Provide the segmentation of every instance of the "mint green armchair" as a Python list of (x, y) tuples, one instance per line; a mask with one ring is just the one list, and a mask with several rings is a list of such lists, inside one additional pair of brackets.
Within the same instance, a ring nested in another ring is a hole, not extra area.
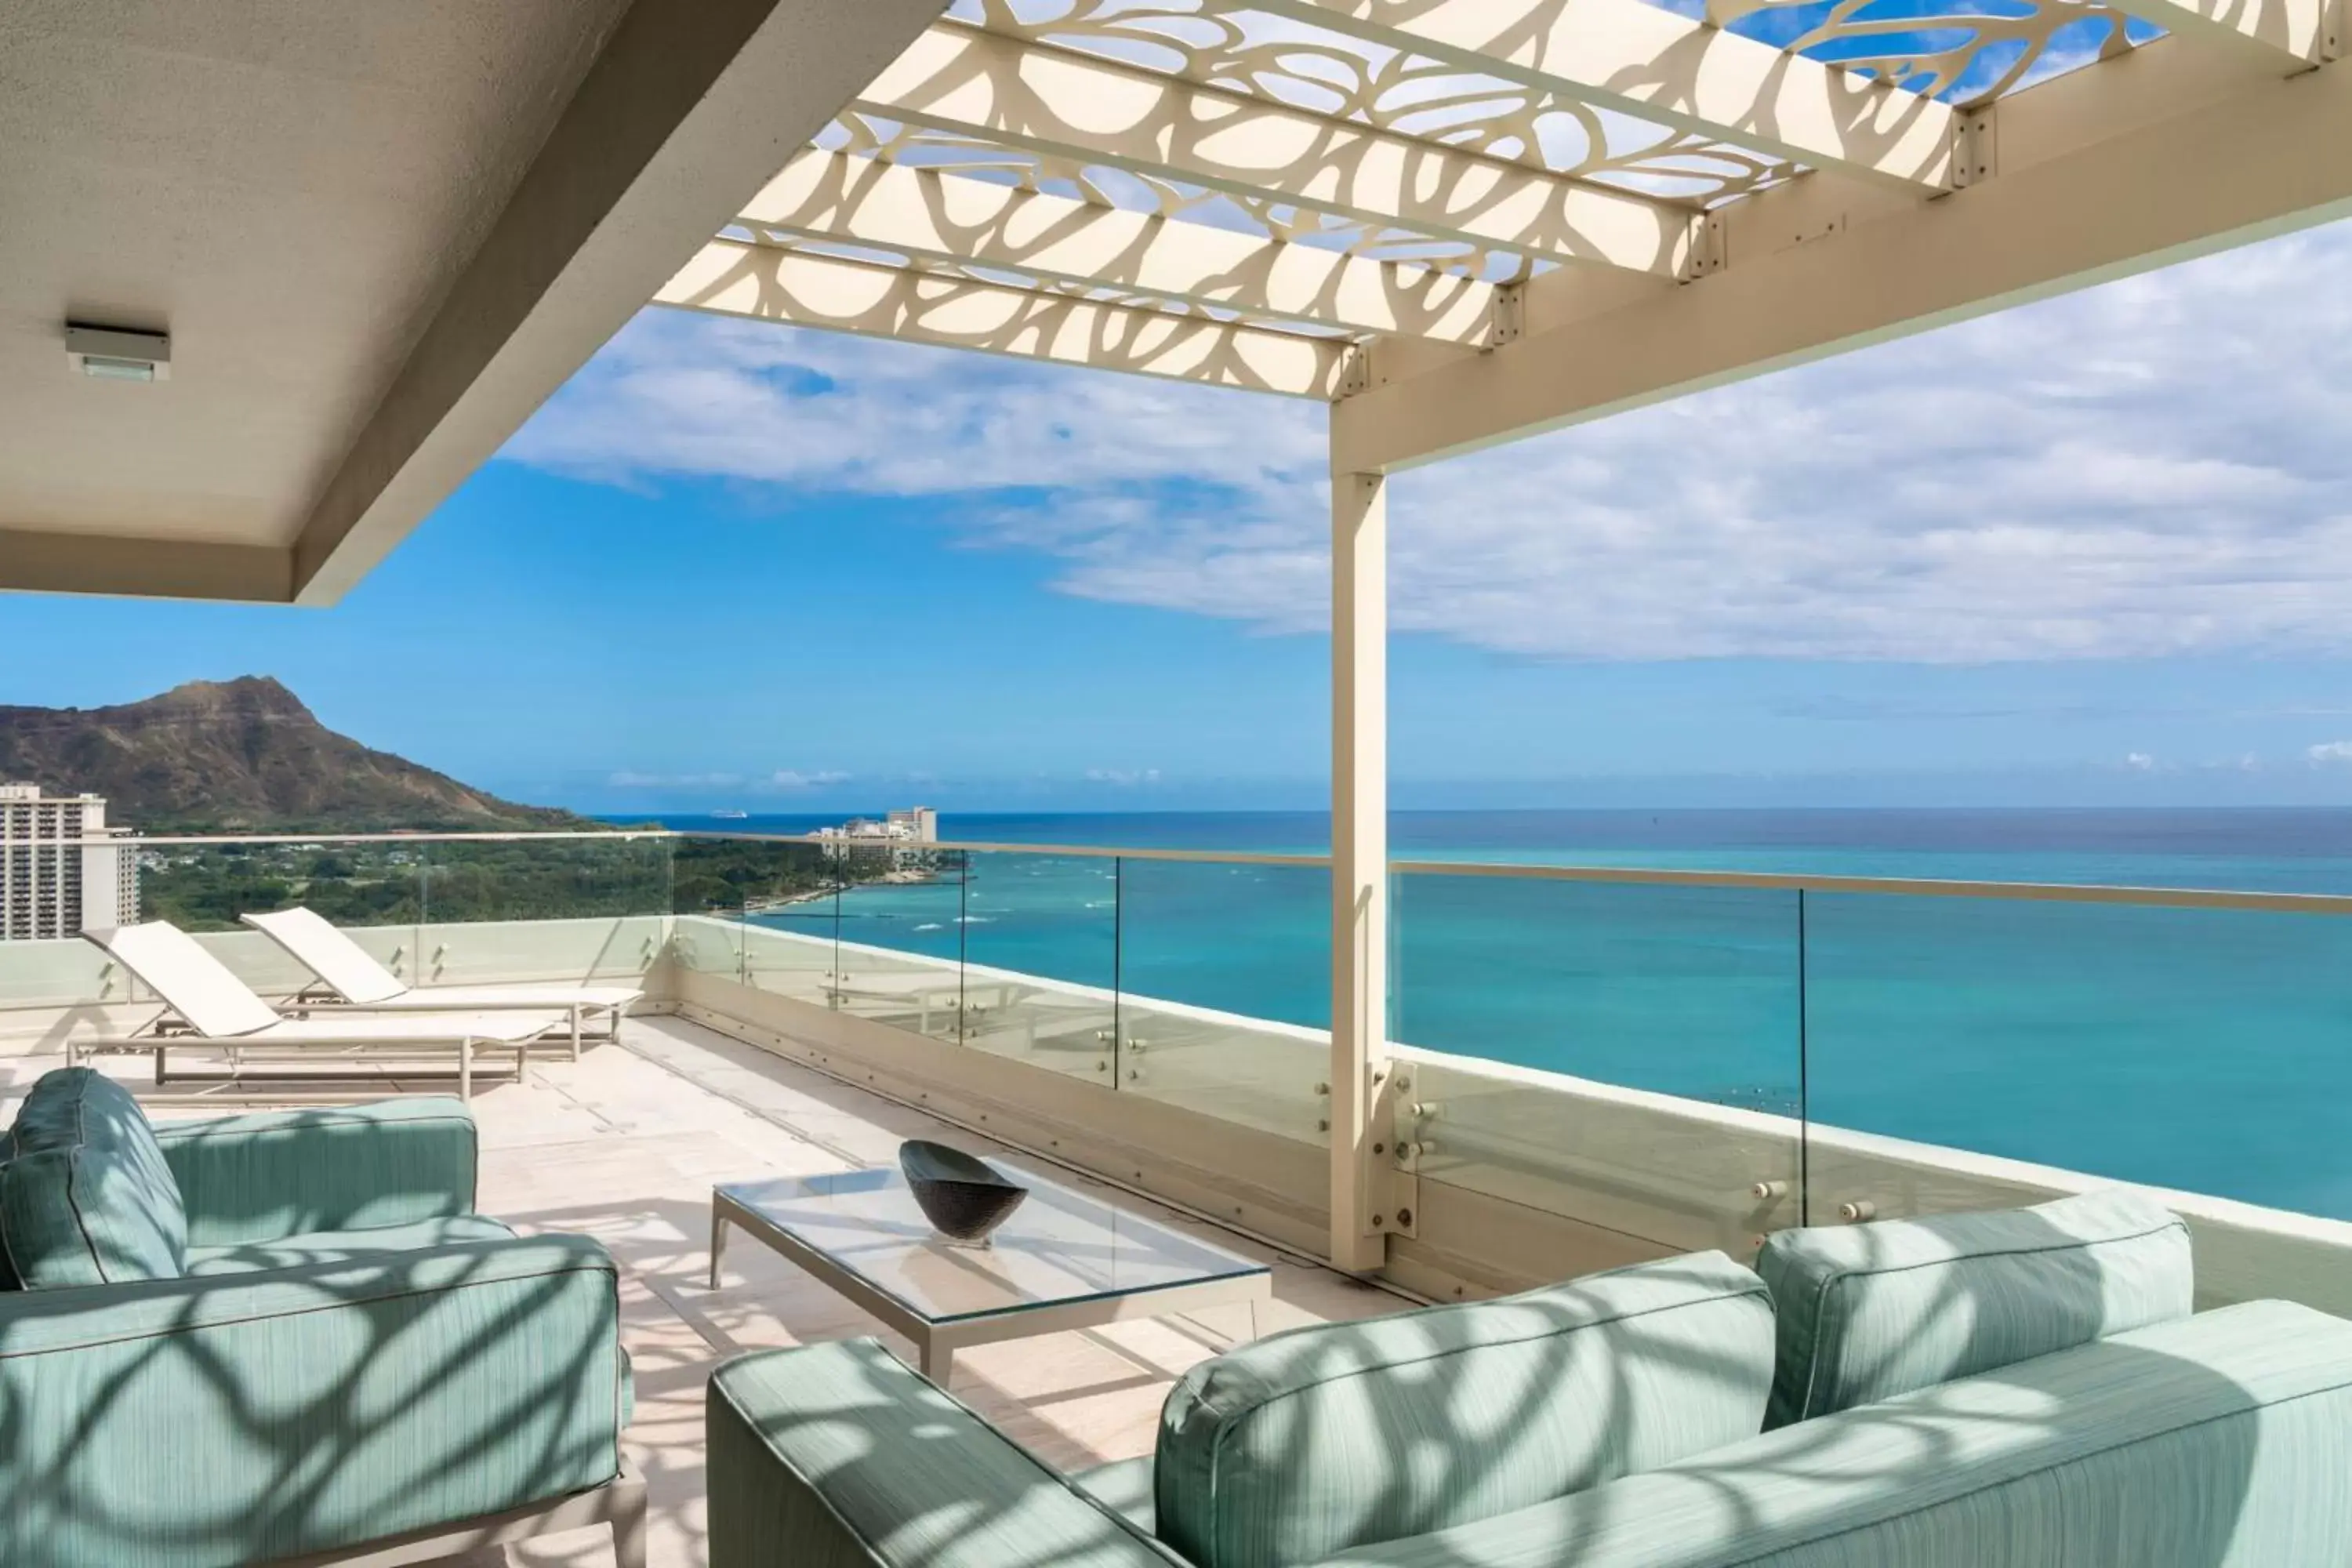
[(591, 1238), (521, 1237), (473, 1210), (477, 1148), (471, 1118), (456, 1100), (402, 1100), (352, 1110), (257, 1115), (150, 1130), (125, 1091), (83, 1068), (43, 1079), (0, 1152), (0, 1243), (16, 1288), (0, 1295), (0, 1563), (80, 1568), (202, 1568), (246, 1563), (408, 1562), (428, 1542), (453, 1552), (544, 1531), (611, 1521), (624, 1566), (642, 1561), (642, 1488), (618, 1449), (631, 1399), (612, 1259)]

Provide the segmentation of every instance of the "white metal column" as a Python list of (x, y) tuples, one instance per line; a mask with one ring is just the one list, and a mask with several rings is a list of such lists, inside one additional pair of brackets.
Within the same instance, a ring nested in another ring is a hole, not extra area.
[(1387, 1037), (1388, 857), (1386, 778), (1387, 526), (1383, 476), (1339, 473), (1332, 485), (1332, 885), (1330, 1100), (1331, 1256), (1335, 1267), (1360, 1273), (1385, 1264), (1387, 1216), (1373, 1206), (1386, 1149), (1376, 1151)]

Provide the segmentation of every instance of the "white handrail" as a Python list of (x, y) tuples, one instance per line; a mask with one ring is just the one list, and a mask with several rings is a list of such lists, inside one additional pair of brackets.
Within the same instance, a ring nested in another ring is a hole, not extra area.
[[(2037, 901), (2158, 908), (2232, 910), (2301, 914), (2352, 915), (2352, 896), (2237, 889), (1563, 865), (1516, 862), (1396, 859), (1390, 867), (1392, 875), (1510, 879), (1592, 884)], [(862, 851), (961, 853), (1326, 869), (1328, 855), (954, 840), (927, 842), (694, 829), (616, 828), (533, 831), (121, 837), (107, 842), (141, 850), (181, 847), (372, 846), (427, 847), (436, 844), (709, 841), (806, 847), (845, 857)]]

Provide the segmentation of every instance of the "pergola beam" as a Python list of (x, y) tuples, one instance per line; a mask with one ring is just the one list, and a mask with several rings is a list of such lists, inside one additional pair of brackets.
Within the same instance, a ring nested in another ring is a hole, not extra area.
[(1171, 312), (824, 255), (721, 239), (711, 242), (654, 298), (654, 302), (714, 313), (990, 353), (1013, 357), (1327, 400), (1338, 395), (1349, 344)]
[(1275, 198), (1355, 221), (1481, 247), (1678, 278), (1689, 265), (1696, 217), (1690, 209), (1286, 107), (1268, 99), (1192, 84), (1159, 73), (942, 23), (928, 31), (850, 105), (866, 115), (1252, 198)]
[(1465, 345), (1483, 344), (1492, 334), (1495, 289), (1483, 281), (1024, 189), (1013, 185), (814, 149), (793, 161), (740, 215), (745, 226), (891, 251), (938, 262), (1010, 270), (1083, 288), (1106, 287), (1261, 317), (1284, 318), (1360, 333), (1388, 333)]
[(2335, 0), (2104, 0), (2115, 9), (2158, 26), (2198, 47), (2226, 53), (2252, 68), (2280, 75), (2298, 73), (2336, 57), (2339, 46), (2338, 6)]
[(1562, 97), (1589, 102), (1801, 163), (1927, 191), (1948, 184), (1955, 111), (1938, 102), (1635, 0), (1234, 0), (1233, 7), (1277, 16)]
[[(2192, 45), (2168, 40), (2032, 89), (2004, 105), (2000, 174), (1934, 203), (1899, 205), (1819, 238), (1747, 259), (1735, 247), (1727, 268), (1670, 294), (1536, 331), (1489, 353), (1373, 387), (1334, 409), (1332, 462), (1336, 473), (1389, 471), (1857, 348), (2352, 214), (2352, 72), (2329, 68), (2246, 89), (2120, 135), (2100, 130), (2147, 111), (2133, 100), (2200, 75)], [(2034, 130), (2092, 138), (2060, 153), (2013, 133)]]

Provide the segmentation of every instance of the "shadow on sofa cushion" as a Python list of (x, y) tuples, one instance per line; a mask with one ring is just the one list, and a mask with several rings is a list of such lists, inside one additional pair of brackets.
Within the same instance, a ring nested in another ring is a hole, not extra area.
[(8, 1432), (0, 1479), (0, 1563), (78, 1568), (195, 1568), (276, 1561), (507, 1510), (601, 1485), (617, 1471), (629, 1374), (619, 1343), (618, 1270), (604, 1248), (587, 1237), (478, 1240), (264, 1272), (0, 1296), (0, 1405)]
[(178, 1278), (185, 1266), (186, 1225), (180, 1192), (152, 1130), (130, 1091), (89, 1068), (70, 1068), (47, 1072), (34, 1085), (0, 1151), (0, 1245), (5, 1245), (9, 1285), (27, 1290)]
[(705, 1408), (708, 1563), (718, 1568), (1185, 1568), (1164, 1547), (1076, 1488), (871, 1339), (752, 1352), (723, 1363), (710, 1377)]
[(458, 1215), (397, 1226), (298, 1235), (269, 1241), (226, 1247), (191, 1247), (184, 1273), (189, 1279), (258, 1273), (331, 1263), (360, 1261), (464, 1243), (513, 1239), (513, 1230), (501, 1222), (486, 1216)]
[(2136, 1328), (2186, 1318), (2192, 1310), (2193, 1268), (2186, 1224), (2145, 1194), (2116, 1188), (2021, 1209), (1779, 1232), (1768, 1239), (1757, 1261), (1777, 1309), (1779, 1347), (1768, 1426), (1782, 1426), (1996, 1369)]
[(1161, 1413), (1154, 1485), (1159, 1537), (1201, 1568), (1275, 1568), (1507, 1511), (1757, 1434), (1771, 1374), (1772, 1310), (1761, 1280), (1718, 1252), (1647, 1263), (1502, 1300), (1288, 1331), (1194, 1367), (1173, 1389)]
[(1142, 1535), (1158, 1537), (1154, 1488), (1155, 1459), (1150, 1455), (1102, 1464), (1072, 1474), (1067, 1478), (1074, 1487), (1116, 1514)]
[(1590, 1568), (2282, 1568), (2352, 1563), (2352, 1499), (2342, 1480), (2352, 1461), (2352, 1324), (2288, 1302), (2252, 1302), (2126, 1332), (1980, 1375), (1773, 1430), (1741, 1443), (1475, 1524), (1341, 1554), (1321, 1568), (1419, 1568), (1547, 1564)]

